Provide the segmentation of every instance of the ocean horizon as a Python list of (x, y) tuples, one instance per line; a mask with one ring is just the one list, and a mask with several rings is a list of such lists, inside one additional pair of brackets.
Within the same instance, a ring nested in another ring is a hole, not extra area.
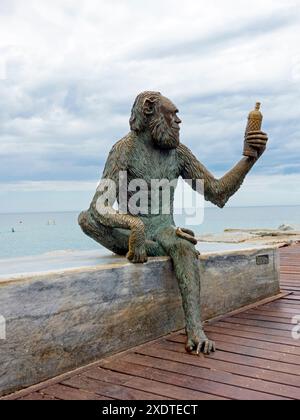
[[(102, 247), (83, 233), (78, 225), (77, 220), (80, 211), (58, 211), (56, 212), (48, 212), (0, 213), (0, 259), (28, 256), (70, 250), (87, 250), (98, 249)], [(204, 222), (192, 226), (186, 222), (190, 217), (184, 214), (175, 216), (176, 225), (182, 227), (189, 227), (198, 235), (212, 233), (220, 233), (227, 228), (245, 229), (250, 228), (270, 228), (277, 229), (281, 224), (300, 225), (300, 205), (296, 206), (262, 206), (240, 207), (227, 207), (223, 209), (208, 206), (204, 210)]]

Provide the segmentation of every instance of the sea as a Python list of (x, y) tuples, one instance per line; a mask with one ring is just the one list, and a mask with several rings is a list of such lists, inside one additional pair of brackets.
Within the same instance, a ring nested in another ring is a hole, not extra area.
[[(50, 213), (30, 213), (0, 214), (0, 259), (27, 256), (31, 256), (60, 251), (87, 250), (94, 250), (100, 247), (97, 243), (83, 234), (77, 222), (79, 212), (54, 212)], [(175, 218), (177, 226), (184, 227), (189, 227), (197, 234), (220, 233), (227, 228), (278, 228), (282, 223), (300, 227), (300, 206), (279, 206), (277, 207), (228, 207), (223, 209), (213, 208), (205, 208), (203, 221), (191, 226), (186, 222), (191, 219), (186, 215), (177, 215)]]

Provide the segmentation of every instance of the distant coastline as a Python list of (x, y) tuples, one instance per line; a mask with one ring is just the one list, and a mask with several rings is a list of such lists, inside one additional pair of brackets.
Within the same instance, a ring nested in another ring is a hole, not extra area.
[[(0, 259), (28, 256), (46, 254), (44, 253), (68, 250), (92, 250), (99, 249), (99, 245), (82, 233), (77, 222), (77, 218), (80, 211), (40, 212), (30, 212), (0, 213)], [(220, 233), (227, 228), (270, 228), (275, 229), (284, 224), (300, 225), (300, 206), (274, 206), (228, 207), (221, 209), (214, 207), (205, 207), (204, 223), (193, 226), (187, 225), (185, 215), (175, 216), (175, 223), (181, 227), (187, 226), (191, 228), (198, 235), (203, 235), (211, 233)]]
[[(29, 214), (39, 214), (60, 213), (77, 213), (79, 214), (82, 210), (83, 209), (80, 209), (76, 210), (62, 210), (40, 211), (27, 211), (2, 212), (0, 210), (0, 216), (3, 215), (8, 215)], [(288, 205), (280, 204), (276, 205), (263, 205), (255, 206), (257, 205), (249, 206), (233, 206), (227, 205), (226, 208), (229, 209), (238, 209), (257, 208), (280, 208), (285, 207), (283, 208), (290, 207), (300, 207), (300, 204)], [(212, 209), (216, 208), (216, 207), (212, 205), (207, 205), (209, 206), (205, 206), (205, 209)]]

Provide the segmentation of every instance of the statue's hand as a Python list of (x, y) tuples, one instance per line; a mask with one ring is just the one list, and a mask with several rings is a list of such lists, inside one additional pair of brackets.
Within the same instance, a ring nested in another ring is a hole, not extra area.
[(265, 133), (261, 131), (252, 131), (247, 134), (246, 140), (247, 144), (256, 150), (258, 154), (259, 159), (266, 149), (267, 144), (268, 140), (268, 135)]
[(129, 251), (127, 254), (127, 259), (133, 263), (145, 263), (149, 260), (148, 259), (146, 251), (146, 242), (144, 230), (144, 229), (139, 227), (132, 229), (132, 230), (129, 241)]

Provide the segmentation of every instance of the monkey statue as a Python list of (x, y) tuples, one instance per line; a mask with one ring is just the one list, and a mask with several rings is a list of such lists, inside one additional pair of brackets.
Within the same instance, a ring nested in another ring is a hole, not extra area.
[[(132, 109), (129, 134), (113, 146), (106, 163), (102, 179), (114, 181), (115, 187), (98, 188), (88, 210), (80, 214), (79, 223), (84, 233), (114, 253), (128, 258), (133, 263), (146, 263), (148, 257), (167, 256), (171, 258), (181, 294), (186, 324), (186, 351), (195, 354), (209, 354), (216, 350), (215, 343), (207, 338), (203, 330), (201, 316), (199, 254), (195, 247), (197, 241), (193, 232), (187, 229), (176, 228), (173, 215), (174, 187), (169, 197), (170, 203), (170, 214), (160, 210), (156, 214), (146, 211), (136, 214), (136, 212), (115, 210), (113, 205), (120, 200), (120, 176), (124, 176), (127, 187), (134, 179), (142, 179), (148, 188), (147, 194), (151, 195), (151, 180), (177, 180), (180, 176), (185, 180), (192, 180), (192, 189), (197, 190), (197, 180), (204, 180), (204, 198), (222, 209), (228, 200), (241, 186), (247, 174), (266, 149), (268, 137), (263, 131), (249, 131), (246, 136), (246, 144), (257, 151), (257, 157), (244, 157), (226, 174), (220, 179), (216, 179), (198, 160), (188, 148), (180, 142), (180, 120), (177, 107), (159, 92), (142, 92), (136, 99)], [(128, 204), (134, 193), (129, 190), (125, 199)], [(105, 200), (101, 200), (105, 194)]]

